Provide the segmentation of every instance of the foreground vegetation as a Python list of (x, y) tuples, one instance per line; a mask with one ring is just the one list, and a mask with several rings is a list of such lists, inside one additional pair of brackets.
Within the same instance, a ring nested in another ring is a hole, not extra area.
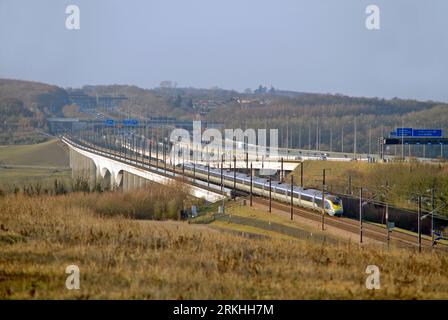
[[(146, 202), (139, 193), (119, 195), (115, 193), (88, 194), (74, 193), (69, 195), (28, 197), (20, 194), (0, 197), (0, 299), (41, 298), (90, 299), (94, 298), (201, 299), (245, 299), (335, 298), (350, 299), (409, 299), (448, 298), (447, 255), (436, 252), (419, 253), (394, 249), (388, 251), (378, 247), (359, 247), (355, 244), (345, 243), (339, 245), (275, 238), (248, 239), (211, 229), (206, 225), (192, 225), (184, 222), (136, 220), (127, 218), (129, 210), (116, 209), (113, 204), (124, 202), (132, 208)], [(366, 290), (366, 265), (376, 264), (381, 270), (381, 290)], [(65, 268), (72, 264), (78, 265), (81, 273), (80, 290), (67, 290)], [(109, 212), (109, 206), (119, 211)]]

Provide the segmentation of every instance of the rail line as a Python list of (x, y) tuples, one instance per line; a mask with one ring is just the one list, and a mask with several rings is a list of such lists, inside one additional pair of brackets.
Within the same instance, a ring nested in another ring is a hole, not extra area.
[[(359, 222), (347, 218), (339, 217), (333, 217), (326, 215), (325, 218), (325, 224), (346, 231), (357, 234), (359, 234)], [(395, 231), (390, 233), (390, 243), (402, 247), (410, 247), (418, 249), (418, 238), (415, 236), (397, 231)], [(387, 231), (383, 228), (364, 221), (363, 224), (363, 237), (372, 239), (380, 242), (387, 243)], [(293, 206), (293, 214), (300, 217), (317, 222), (321, 222), (322, 217), (320, 213), (318, 214), (309, 210)], [(284, 212), (290, 213), (290, 205), (279, 202), (276, 200), (272, 200), (272, 208), (274, 208)], [(269, 206), (269, 200), (261, 197), (253, 197), (253, 202), (263, 205)], [(422, 237), (422, 248), (426, 249), (431, 248), (431, 241)], [(432, 248), (448, 251), (448, 246), (439, 243)]]
[[(119, 152), (101, 147), (86, 141), (77, 142), (83, 144), (90, 150), (98, 152), (104, 156), (113, 158), (115, 160), (133, 164), (140, 167), (144, 165), (154, 166), (150, 172), (156, 168), (157, 173), (169, 176), (182, 176), (188, 183), (212, 190), (216, 190), (203, 185), (196, 184), (194, 180), (201, 180), (185, 176), (173, 166), (161, 160), (157, 161), (136, 155), (125, 154), (124, 156)], [(348, 218), (325, 215), (325, 224), (355, 234), (359, 234), (359, 222)], [(414, 235), (408, 234), (398, 231), (394, 231), (389, 233), (389, 243), (402, 247), (413, 248), (418, 249), (418, 237)], [(388, 242), (387, 237), (388, 237), (386, 229), (380, 226), (374, 225), (365, 221), (363, 223), (363, 237), (378, 241), (384, 243)], [(295, 206), (293, 208), (293, 214), (315, 222), (321, 222), (322, 217), (320, 213), (303, 208)], [(448, 245), (440, 243), (432, 247), (431, 244), (432, 241), (422, 237), (422, 249), (434, 248), (440, 250), (448, 251)], [(290, 213), (291, 206), (273, 199), (271, 201), (272, 207), (282, 211)], [(253, 195), (253, 202), (267, 206), (269, 205), (269, 199)], [(238, 192), (242, 197), (247, 196), (247, 192)], [(158, 170), (163, 169), (163, 173)]]

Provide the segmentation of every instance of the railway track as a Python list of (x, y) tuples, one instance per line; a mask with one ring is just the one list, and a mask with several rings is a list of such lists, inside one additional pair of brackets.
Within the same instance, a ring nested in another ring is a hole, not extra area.
[[(359, 222), (347, 218), (339, 217), (339, 218), (326, 215), (325, 218), (325, 224), (351, 233), (359, 234)], [(418, 249), (418, 237), (398, 231), (390, 232), (390, 244), (393, 244), (399, 247), (413, 248)], [(363, 237), (378, 241), (383, 243), (387, 243), (387, 232), (384, 228), (365, 222), (363, 224)], [(322, 217), (320, 213), (313, 212), (302, 208), (294, 207), (293, 210), (294, 215), (316, 222), (321, 222)], [(272, 201), (272, 208), (278, 209), (284, 212), (290, 213), (290, 206), (286, 204), (273, 200)], [(269, 200), (261, 197), (253, 197), (253, 202), (269, 207)], [(431, 249), (431, 241), (422, 237), (422, 249)], [(439, 243), (433, 248), (440, 250), (448, 251), (448, 246)]]
[[(140, 166), (144, 164), (157, 167), (160, 171), (162, 164), (160, 160), (158, 164), (156, 161), (138, 157), (132, 157), (128, 155), (124, 157), (116, 151), (108, 150), (89, 143), (86, 145), (96, 151), (102, 151), (107, 156), (115, 158), (117, 160), (126, 162), (131, 161)], [(327, 215), (325, 217), (325, 224), (355, 234), (359, 234), (359, 222), (352, 219), (341, 217), (334, 217)], [(389, 236), (389, 243), (400, 247), (404, 247), (418, 249), (418, 238), (416, 236), (398, 231), (392, 231)], [(364, 221), (363, 226), (363, 237), (378, 241), (383, 243), (387, 243), (387, 232), (385, 228)], [(295, 206), (294, 205), (293, 212), (294, 215), (316, 222), (321, 222), (322, 217), (320, 213)], [(285, 212), (290, 213), (290, 205), (272, 199), (272, 207)], [(253, 196), (253, 202), (267, 206), (269, 205), (269, 200), (258, 196)], [(167, 175), (172, 175), (173, 171), (177, 174), (181, 174), (172, 166), (163, 162), (163, 167), (166, 167)], [(431, 241), (422, 237), (422, 249), (428, 249), (432, 248)], [(448, 252), (448, 246), (444, 244), (438, 243), (434, 248)], [(237, 192), (237, 196), (245, 197), (249, 195), (245, 192)], [(195, 181), (189, 181), (190, 184), (196, 185)], [(206, 187), (201, 185), (202, 188)], [(215, 191), (214, 189), (209, 189)]]

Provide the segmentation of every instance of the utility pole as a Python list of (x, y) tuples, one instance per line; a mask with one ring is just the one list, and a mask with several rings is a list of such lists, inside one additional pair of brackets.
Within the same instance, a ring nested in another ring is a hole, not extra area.
[(164, 139), (163, 146), (163, 151), (164, 167), (164, 172), (166, 175), (166, 150), (165, 141)]
[(184, 151), (182, 151), (182, 157), (183, 155), (182, 162), (182, 179), (185, 180), (185, 158)]
[(224, 216), (225, 213), (225, 194), (223, 182), (222, 175), (222, 169), (223, 165), (221, 163), (221, 182), (222, 198), (222, 212)]
[(348, 191), (349, 195), (352, 195), (352, 177), (353, 176), (349, 175), (348, 180)]
[(210, 185), (210, 164), (208, 164), (207, 167), (208, 170), (207, 175), (207, 184), (209, 188)]
[(360, 243), (364, 242), (363, 241), (363, 226), (362, 213), (363, 215), (362, 209), (363, 193), (363, 189), (361, 186), (360, 191), (359, 209), (359, 219), (360, 237)]
[(389, 250), (390, 244), (390, 233), (389, 224), (388, 209), (389, 209), (388, 207), (388, 203), (386, 203), (386, 208), (385, 206), (386, 214), (386, 222), (387, 238), (387, 246)]
[(333, 134), (333, 129), (334, 128), (330, 127), (330, 152), (332, 152)]
[(431, 232), (432, 246), (436, 245), (435, 244), (434, 226), (434, 222), (435, 206), (435, 189), (434, 186), (431, 190), (431, 199), (432, 205), (431, 222)]
[(354, 119), (354, 159), (356, 159), (356, 155), (357, 151), (356, 149), (357, 145), (357, 129), (356, 116)]
[(223, 183), (223, 174), (224, 158), (224, 154), (222, 154), (221, 159), (221, 178), (220, 176), (221, 180), (221, 186), (222, 190), (224, 190), (223, 187), (224, 186)]
[(236, 170), (237, 172), (236, 163), (236, 157), (235, 155), (233, 159), (234, 161), (234, 173), (233, 194), (233, 200), (236, 200)]
[(158, 156), (159, 152), (159, 148), (157, 140), (156, 141), (156, 167), (158, 172), (159, 164), (159, 160)]
[(301, 176), (301, 186), (302, 190), (304, 186), (303, 182), (304, 180), (303, 171), (304, 173), (304, 169), (303, 167), (304, 163), (303, 160), (300, 164)]
[(282, 156), (281, 160), (281, 164), (280, 179), (280, 183), (283, 183), (284, 177), (284, 160)]
[(253, 202), (252, 204), (253, 192), (253, 165), (251, 161), (250, 172), (250, 205), (252, 208)]
[(149, 162), (151, 165), (152, 151), (152, 140), (150, 140), (149, 143)]
[(401, 160), (404, 161), (404, 121), (402, 120), (401, 137), (402, 137), (401, 150), (402, 151)]
[(422, 250), (422, 244), (421, 227), (421, 195), (419, 195), (418, 198), (418, 247), (420, 253)]
[(322, 188), (322, 213), (321, 220), (322, 230), (326, 229), (324, 228), (325, 218), (325, 198), (324, 194), (325, 190), (325, 186), (323, 183)]
[(325, 193), (326, 175), (326, 170), (328, 169), (323, 169), (323, 173), (322, 190), (322, 230), (324, 230), (325, 218)]
[(311, 121), (309, 124), (309, 132), (308, 139), (309, 137), (308, 142), (309, 142), (308, 145), (308, 150), (311, 151)]
[(386, 222), (387, 240), (387, 246), (389, 250), (390, 244), (390, 238), (389, 221), (389, 217), (388, 213), (389, 213), (388, 209), (389, 209), (387, 201), (387, 200), (388, 182), (386, 180), (385, 187), (385, 196), (384, 196), (386, 204), (385, 205), (385, 214)]
[(271, 214), (272, 208), (272, 201), (271, 190), (272, 192), (271, 184), (272, 180), (271, 182), (271, 178), (269, 178), (269, 211)]
[(290, 210), (291, 220), (293, 220), (293, 191), (294, 181), (294, 177), (295, 176), (291, 175), (291, 187), (290, 204)]
[(344, 150), (344, 127), (342, 127), (341, 134), (341, 151), (343, 154)]

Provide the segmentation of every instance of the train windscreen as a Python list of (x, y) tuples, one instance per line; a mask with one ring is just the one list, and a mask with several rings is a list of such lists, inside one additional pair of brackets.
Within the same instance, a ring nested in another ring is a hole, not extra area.
[(332, 196), (328, 197), (328, 198), (333, 204), (338, 206), (342, 205), (342, 202), (340, 198)]

